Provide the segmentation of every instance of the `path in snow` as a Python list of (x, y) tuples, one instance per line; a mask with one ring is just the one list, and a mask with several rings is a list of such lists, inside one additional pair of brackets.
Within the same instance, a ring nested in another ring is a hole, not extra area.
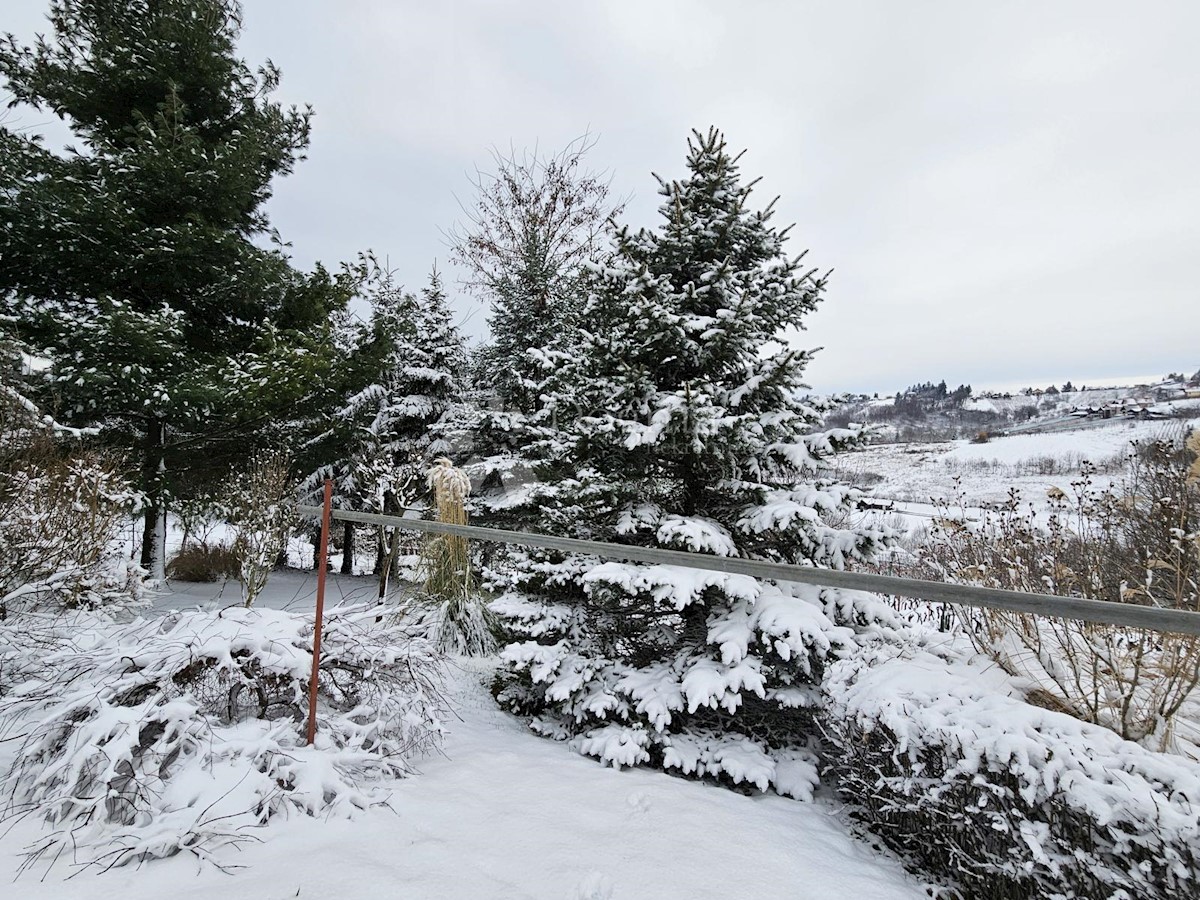
[[(725, 789), (646, 770), (615, 771), (528, 732), (523, 724), (499, 711), (486, 691), (488, 665), (465, 662), (452, 673), (449, 692), (462, 720), (452, 722), (444, 756), (425, 760), (420, 776), (396, 783), (388, 809), (371, 810), (350, 821), (294, 820), (273, 824), (258, 834), (263, 840), (231, 858), (245, 868), (230, 876), (183, 856), (134, 868), (62, 880), (72, 869), (63, 863), (40, 882), (27, 875), (15, 884), (24, 900), (119, 897), (123, 900), (212, 900), (253, 900), (389, 898), (608, 900), (700, 900), (704, 898), (908, 900), (927, 896), (897, 863), (850, 837), (831, 804), (798, 802), (775, 796), (748, 797)], [(18, 850), (32, 831), (24, 824), (0, 843), (0, 872), (15, 872)], [(294, 601), (297, 586), (288, 576), (275, 584), (271, 602)]]

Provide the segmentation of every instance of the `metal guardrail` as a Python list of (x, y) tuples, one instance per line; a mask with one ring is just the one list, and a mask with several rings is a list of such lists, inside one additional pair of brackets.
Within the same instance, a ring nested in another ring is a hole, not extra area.
[[(766, 579), (864, 591), (962, 606), (980, 607), (1178, 634), (1200, 636), (1200, 612), (1065, 597), (881, 575), (850, 572), (747, 559), (625, 545), (474, 526), (455, 525), (418, 519), (334, 509), (330, 514), (337, 520), (395, 527), (422, 532), (452, 534), (470, 539), (551, 549), (606, 558), (692, 568)], [(322, 507), (298, 505), (295, 510), (301, 515), (321, 518)]]

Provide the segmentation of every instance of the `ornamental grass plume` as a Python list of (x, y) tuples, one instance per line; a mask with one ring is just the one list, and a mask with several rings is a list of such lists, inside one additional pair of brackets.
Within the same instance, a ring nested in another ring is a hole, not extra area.
[[(434, 638), (441, 651), (473, 656), (485, 656), (495, 650), (494, 620), (475, 589), (466, 537), (450, 534), (429, 535), (423, 547), (421, 563), (425, 578), (425, 592), (432, 612)], [(434, 497), (437, 522), (454, 525), (467, 525), (466, 501), (471, 489), (469, 476), (445, 457), (436, 459), (426, 478)]]

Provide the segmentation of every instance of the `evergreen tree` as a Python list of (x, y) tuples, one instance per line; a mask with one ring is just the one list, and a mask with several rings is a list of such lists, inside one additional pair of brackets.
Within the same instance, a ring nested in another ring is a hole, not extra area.
[(455, 260), (464, 272), (467, 286), (492, 306), (489, 318), (491, 340), (473, 353), (471, 377), (474, 415), (460, 423), (461, 437), (469, 435), (484, 488), (476, 500), (489, 520), (515, 526), (505, 486), (528, 473), (526, 447), (534, 439), (529, 418), (541, 407), (538, 386), (544, 377), (542, 350), (574, 333), (583, 297), (581, 273), (603, 251), (606, 225), (621, 207), (610, 202), (607, 181), (584, 167), (585, 155), (594, 143), (586, 134), (556, 155), (544, 159), (535, 153), (495, 155), (495, 172), (477, 177), (475, 202), (467, 212), (468, 221), (451, 233)]
[(527, 351), (548, 346), (570, 328), (581, 304), (578, 280), (582, 266), (596, 256), (607, 220), (620, 210), (608, 201), (608, 185), (599, 174), (583, 169), (584, 157), (595, 142), (585, 135), (556, 155), (544, 159), (535, 153), (494, 155), (496, 173), (479, 176), (474, 185), (477, 195), (466, 224), (451, 233), (455, 260), (466, 270), (466, 284), (492, 305), (489, 323), (492, 339), (481, 354), (477, 377), (493, 390), (502, 408), (528, 414), (537, 409), (536, 385), (542, 380), (540, 367)]
[[(784, 330), (800, 327), (823, 293), (825, 280), (782, 252), (786, 233), (771, 226), (771, 206), (757, 212), (720, 133), (712, 131), (689, 140), (688, 175), (681, 183), (660, 182), (662, 224), (656, 232), (620, 230), (613, 263), (596, 272), (581, 320), (580, 346), (555, 355), (556, 371), (541, 388), (548, 401), (539, 418), (543, 484), (535, 497), (544, 530), (561, 535), (704, 553), (840, 568), (850, 559), (867, 559), (884, 534), (842, 524), (857, 492), (833, 482), (821, 460), (858, 436), (850, 430), (815, 431), (822, 409), (802, 396), (801, 374), (812, 354), (782, 345)], [(805, 796), (816, 782), (810, 716), (831, 649), (853, 635), (836, 621), (859, 614), (849, 596), (830, 590), (765, 583), (738, 576), (532, 552), (512, 554), (511, 570), (494, 578), (507, 591), (492, 605), (518, 637), (504, 652), (510, 667), (497, 696), (508, 708), (531, 716), (535, 731), (574, 742), (578, 750), (618, 765), (646, 763)]]
[(270, 230), (263, 209), (274, 177), (288, 174), (308, 143), (310, 111), (284, 108), (270, 99), (280, 75), (269, 63), (255, 73), (236, 55), (241, 10), (233, 0), (56, 0), (51, 6), (52, 37), (23, 48), (10, 36), (0, 50), (0, 72), (16, 101), (52, 111), (68, 124), (84, 149), (55, 155), (32, 139), (4, 130), (0, 142), (0, 291), (6, 312), (20, 322), (20, 334), (53, 362), (44, 390), (55, 395), (70, 424), (101, 423), (109, 440), (140, 452), (143, 489), (149, 498), (142, 563), (161, 564), (161, 532), (170, 470), (191, 467), (193, 477), (218, 478), (246, 448), (246, 434), (295, 401), (327, 361), (329, 311), (345, 303), (348, 285), (319, 268), (309, 276), (295, 271), (279, 246), (263, 249), (254, 240)]
[(956, 407), (961, 407), (963, 403), (971, 397), (972, 389), (970, 385), (959, 385), (955, 390), (951, 392), (948, 398), (949, 404)]
[[(436, 268), (418, 296), (403, 290), (391, 272), (370, 263), (363, 294), (372, 307), (370, 321), (353, 329), (342, 371), (342, 390), (323, 421), (321, 433), (309, 442), (309, 460), (321, 459), (301, 488), (314, 501), (326, 476), (334, 480), (334, 503), (340, 508), (391, 513), (425, 495), (425, 472), (431, 459), (447, 451), (437, 432), (460, 393), (466, 355)], [(353, 528), (347, 524), (342, 567), (348, 572), (353, 552)]]

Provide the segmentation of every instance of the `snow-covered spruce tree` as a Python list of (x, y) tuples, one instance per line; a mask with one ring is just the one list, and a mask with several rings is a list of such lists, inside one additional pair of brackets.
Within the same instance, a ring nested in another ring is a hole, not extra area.
[[(324, 478), (333, 477), (338, 508), (391, 513), (425, 495), (425, 469), (430, 459), (446, 451), (436, 429), (458, 396), (465, 363), (464, 343), (453, 321), (438, 273), (434, 270), (427, 285), (417, 296), (402, 289), (393, 274), (367, 259), (368, 272), (363, 291), (373, 310), (370, 320), (355, 331), (345, 361), (345, 390), (325, 420), (322, 432), (311, 442), (320, 461), (301, 487), (308, 500), (318, 498)], [(353, 548), (353, 529), (347, 524), (342, 568), (347, 571)]]
[(539, 365), (527, 356), (527, 350), (552, 344), (577, 315), (580, 307), (578, 283), (581, 268), (595, 257), (602, 243), (605, 222), (620, 210), (608, 199), (608, 185), (601, 174), (584, 169), (584, 158), (596, 141), (585, 134), (556, 155), (541, 158), (537, 152), (494, 154), (495, 173), (479, 175), (474, 184), (477, 196), (473, 207), (467, 211), (468, 221), (450, 233), (455, 260), (466, 270), (466, 284), (492, 305), (489, 323), (492, 340), (481, 355), (482, 377), (505, 409), (529, 414), (538, 407), (536, 386), (542, 379)]
[[(686, 179), (660, 183), (662, 224), (657, 231), (620, 231), (613, 263), (594, 272), (578, 350), (558, 355), (556, 373), (545, 385), (542, 452), (541, 529), (557, 535), (835, 568), (870, 555), (885, 534), (844, 525), (855, 491), (830, 481), (820, 460), (857, 436), (849, 430), (814, 431), (820, 413), (801, 398), (801, 374), (811, 354), (779, 344), (784, 329), (797, 328), (819, 300), (825, 280), (783, 253), (785, 232), (771, 226), (771, 206), (758, 212), (719, 131), (691, 137)], [(545, 552), (512, 553), (509, 572), (495, 579), (507, 590), (492, 605), (518, 637), (503, 652), (509, 668), (497, 682), (497, 699), (510, 710), (529, 716), (534, 729), (615, 765), (648, 764), (807, 797), (816, 781), (811, 718), (827, 658), (854, 636), (850, 626), (865, 613), (860, 596), (667, 566), (615, 563)]]
[(310, 114), (272, 100), (280, 75), (269, 63), (255, 73), (236, 53), (241, 8), (235, 0), (132, 0), (126, 3), (56, 0), (50, 4), (50, 32), (31, 47), (0, 41), (0, 75), (15, 101), (59, 116), (78, 140), (81, 152), (55, 154), (27, 135), (0, 128), (0, 314), (13, 316), (19, 336), (52, 361), (42, 392), (59, 400), (66, 425), (104, 424), (103, 440), (141, 457), (140, 487), (148, 499), (142, 562), (158, 570), (165, 508), (175, 470), (219, 481), (266, 421), (290, 406), (319, 371), (327, 312), (346, 303), (348, 286), (319, 267), (310, 275), (296, 271), (278, 244), (266, 248), (260, 238), (271, 234), (263, 208), (276, 176), (289, 174), (308, 144)]
[(475, 203), (466, 210), (467, 220), (450, 233), (454, 259), (465, 273), (465, 285), (492, 306), (488, 321), (492, 339), (473, 353), (471, 379), (477, 414), (463, 422), (460, 431), (469, 434), (473, 452), (484, 461), (475, 468), (484, 481), (480, 512), (492, 520), (516, 524), (493, 508), (495, 499), (512, 512), (500, 489), (513, 473), (526, 471), (528, 460), (525, 450), (534, 438), (529, 419), (541, 407), (538, 386), (544, 376), (538, 352), (572, 333), (584, 298), (580, 287), (581, 271), (604, 251), (607, 224), (622, 208), (610, 198), (608, 184), (603, 175), (585, 168), (585, 156), (596, 142), (586, 134), (553, 156), (541, 157), (537, 152), (494, 154), (495, 171), (477, 176)]
[(416, 363), (409, 372), (414, 384), (421, 389), (429, 405), (408, 430), (408, 439), (418, 446), (425, 462), (450, 451), (446, 433), (452, 428), (448, 421), (455, 406), (461, 404), (464, 397), (468, 366), (467, 354), (462, 334), (454, 323), (448, 299), (436, 266), (431, 272), (428, 284), (420, 291), (418, 304), (420, 326), (415, 344), (419, 352)]

